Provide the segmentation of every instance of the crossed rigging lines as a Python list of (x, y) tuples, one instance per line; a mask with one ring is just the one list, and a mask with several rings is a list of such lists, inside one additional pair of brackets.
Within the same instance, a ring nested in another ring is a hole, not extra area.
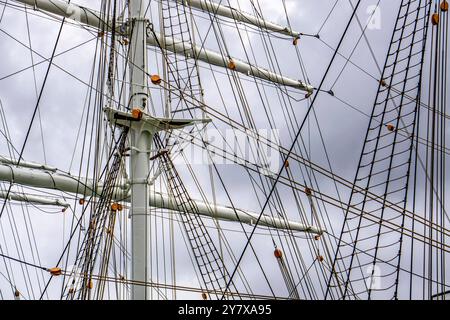
[[(60, 25), (58, 33), (56, 39), (47, 68), (45, 74), (41, 87), (38, 94), (37, 87), (35, 87), (37, 96), (37, 100), (35, 105), (31, 119), (28, 126), (24, 141), (20, 150), (17, 162), (18, 166), (22, 160), (23, 154), (28, 141), (33, 124), (36, 116), (39, 112), (40, 103), (48, 77), (56, 51), (60, 38), (64, 24), (65, 19), (63, 19)], [(2, 217), (8, 202), (5, 200), (3, 203), (2, 208), (0, 214), (0, 219)], [(6, 195), (6, 199), (7, 199), (13, 185), (14, 184), (10, 183)], [(27, 22), (28, 37), (29, 35), (29, 27)], [(1, 20), (3, 20), (4, 9), (2, 13)], [(30, 236), (28, 232), (28, 239)], [(27, 283), (26, 279), (24, 283)], [(31, 280), (29, 279), (31, 284)], [(38, 257), (39, 260), (39, 254)], [(28, 269), (27, 272), (28, 275)]]
[[(325, 170), (325, 174), (326, 174), (332, 178), (336, 178), (336, 177), (332, 172)], [(288, 178), (287, 183), (291, 184), (294, 183), (293, 179)], [(352, 188), (355, 188), (355, 185), (350, 184)], [(379, 199), (379, 197), (377, 196), (374, 197), (377, 199)], [(425, 223), (427, 223), (427, 220), (422, 221)], [(311, 162), (310, 165), (311, 168), (313, 165)], [(413, 217), (415, 217), (415, 213), (411, 213), (413, 214)], [(296, 154), (294, 153), (291, 155), (296, 156)], [(304, 162), (306, 162), (309, 163), (308, 160)], [(180, 89), (179, 87), (178, 89)], [(285, 151), (287, 151), (286, 149)], [(299, 155), (298, 157), (300, 157)], [(284, 178), (283, 176), (282, 178)], [(289, 152), (288, 153), (289, 155)], [(286, 153), (285, 154), (286, 156)]]
[[(328, 286), (332, 286), (332, 273), (343, 274), (345, 290), (341, 298), (357, 297), (361, 295), (370, 299), (379, 294), (389, 294), (396, 300), (402, 293), (399, 288), (400, 276), (404, 270), (401, 266), (401, 259), (404, 248), (406, 226), (411, 224), (405, 212), (393, 212), (385, 204), (388, 198), (393, 198), (406, 211), (408, 193), (413, 193), (413, 212), (416, 206), (417, 168), (419, 158), (418, 147), (420, 105), (425, 46), (427, 42), (428, 25), (431, 14), (431, 1), (403, 1), (400, 6), (396, 25), (393, 34), (370, 123), (368, 128), (364, 146), (360, 159), (354, 185), (361, 184), (361, 191), (353, 189), (349, 206), (363, 211), (370, 207), (376, 219), (372, 221), (361, 213), (354, 215), (348, 209), (339, 240), (335, 261), (346, 261), (344, 270), (336, 271), (333, 266)], [(441, 237), (434, 247), (431, 233), (422, 242), (429, 242), (429, 256), (433, 249), (441, 252), (445, 264), (445, 230), (443, 225), (435, 231)], [(376, 190), (383, 195), (384, 200), (381, 206), (366, 199), (368, 190)], [(414, 237), (407, 242), (411, 246), (410, 268), (407, 272), (411, 278), (409, 298), (412, 298), (413, 257)], [(381, 275), (376, 276), (385, 283), (381, 286), (374, 287), (366, 281), (372, 281), (378, 265), (384, 269)], [(399, 241), (386, 227), (386, 223), (396, 221), (400, 235)], [(368, 275), (352, 273), (354, 265), (372, 268)], [(433, 282), (433, 274), (429, 272), (428, 277), (422, 276), (424, 282), (428, 280), (430, 296)], [(405, 93), (417, 93), (416, 101), (406, 101)], [(348, 289), (349, 284), (358, 287), (358, 292), (349, 294)], [(398, 134), (400, 129), (409, 131), (410, 135), (405, 138)], [(367, 257), (359, 253), (358, 246), (372, 254)], [(413, 192), (409, 187), (412, 170), (414, 178)], [(392, 95), (391, 87), (402, 86), (396, 94)], [(383, 256), (384, 263), (378, 263), (378, 255)], [(412, 220), (412, 229), (413, 234), (417, 227)], [(414, 158), (413, 150), (416, 150), (414, 168), (412, 165)], [(425, 167), (427, 178), (424, 183), (428, 184), (428, 173)], [(438, 284), (445, 287), (445, 280)], [(433, 172), (429, 183), (433, 184)], [(437, 114), (432, 109), (433, 119)], [(441, 201), (446, 197), (441, 193)], [(432, 155), (436, 151), (432, 147)], [(428, 221), (434, 223), (432, 217)], [(354, 258), (359, 258), (356, 264)], [(432, 191), (431, 199), (435, 196)]]

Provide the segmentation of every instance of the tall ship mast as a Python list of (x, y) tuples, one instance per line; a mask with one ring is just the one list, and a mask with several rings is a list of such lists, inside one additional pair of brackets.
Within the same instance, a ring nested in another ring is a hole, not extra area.
[(447, 299), (449, 290), (449, 238), (447, 148), (448, 1), (442, 0), (344, 1), (242, 0), (102, 0), (94, 1), (34, 0), (0, 0), (0, 33), (3, 56), (0, 66), (0, 299), (28, 300), (170, 300), (174, 299), (233, 300), (304, 300)]

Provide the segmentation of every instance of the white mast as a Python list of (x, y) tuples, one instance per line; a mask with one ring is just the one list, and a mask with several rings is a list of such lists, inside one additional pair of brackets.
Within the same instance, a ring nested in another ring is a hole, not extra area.
[[(142, 130), (143, 126), (131, 126), (130, 149), (131, 207), (130, 211), (131, 221), (131, 261), (132, 269), (131, 280), (146, 283), (150, 276), (147, 269), (149, 253), (148, 245), (150, 237), (150, 232), (148, 214), (148, 181), (150, 168), (149, 164), (150, 152), (153, 136), (152, 130)], [(129, 99), (130, 103), (129, 108), (133, 110), (138, 109), (143, 112), (146, 108), (148, 96), (146, 30), (149, 22), (145, 17), (145, 11), (147, 0), (129, 0), (129, 21), (131, 28), (129, 60), (130, 86)], [(147, 286), (131, 285), (131, 300), (146, 300), (150, 298)]]

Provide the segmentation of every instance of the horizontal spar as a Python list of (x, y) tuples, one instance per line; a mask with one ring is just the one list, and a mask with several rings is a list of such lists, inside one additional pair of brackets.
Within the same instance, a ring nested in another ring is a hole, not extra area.
[[(23, 167), (35, 169), (42, 169), (55, 172), (57, 168), (43, 164), (40, 164), (21, 160), (20, 162), (20, 166)], [(0, 163), (13, 165), (17, 165), (18, 164), (18, 160), (13, 159), (1, 156), (0, 157)]]
[(301, 35), (301, 33), (293, 30), (289, 27), (280, 25), (266, 20), (238, 9), (228, 6), (217, 3), (210, 0), (174, 0), (181, 4), (187, 6), (206, 12), (216, 15), (232, 19), (238, 22), (240, 22), (255, 26), (259, 28), (264, 29), (285, 35), (297, 38)]
[[(177, 54), (183, 55), (190, 59), (196, 59), (218, 67), (227, 68), (231, 66), (233, 70), (245, 75), (250, 76), (274, 83), (294, 88), (311, 93), (313, 92), (314, 87), (300, 80), (297, 80), (277, 74), (259, 66), (252, 65), (236, 58), (224, 56), (220, 53), (174, 38), (170, 37), (163, 37), (157, 32), (153, 31), (147, 35), (147, 44), (154, 47), (159, 47), (164, 45), (164, 49)], [(34, 9), (64, 17), (98, 29), (111, 30), (111, 23), (107, 21), (102, 21), (100, 13), (90, 9), (70, 3), (69, 4), (59, 0), (14, 0), (33, 7)], [(116, 31), (124, 36), (128, 36), (126, 29), (122, 23), (118, 23), (119, 26)]]
[(250, 76), (281, 85), (295, 88), (310, 93), (314, 92), (314, 87), (299, 80), (297, 80), (280, 75), (263, 68), (250, 64), (241, 60), (225, 56), (217, 52), (206, 49), (203, 47), (191, 44), (187, 42), (169, 37), (165, 37), (164, 41), (159, 33), (155, 32), (153, 34), (147, 37), (147, 43), (152, 46), (162, 47), (171, 52), (186, 56), (188, 58), (194, 58), (212, 65), (230, 69), (245, 75)]
[(53, 199), (51, 198), (32, 195), (20, 193), (12, 192), (0, 191), (0, 198), (5, 199), (36, 204), (43, 205), (60, 206), (66, 208), (67, 208), (71, 205), (65, 201), (60, 199)]
[[(65, 2), (58, 0), (13, 0), (30, 6), (35, 10), (57, 15), (63, 17), (97, 28), (101, 28), (105, 23), (100, 17), (101, 17), (100, 13), (85, 7), (79, 6), (75, 4)], [(110, 29), (107, 26), (106, 29)]]
[[(58, 190), (65, 192), (83, 195), (89, 197), (97, 196), (101, 194), (103, 186), (99, 183), (95, 191), (93, 180), (86, 178), (78, 178), (65, 174), (57, 173), (40, 169), (32, 169), (0, 164), (0, 181), (4, 181), (26, 186)], [(233, 208), (225, 206), (216, 206), (197, 200), (193, 200), (198, 208), (198, 213), (201, 215), (228, 221), (238, 221), (247, 224), (253, 224), (257, 221), (259, 214), (239, 209), (234, 210)], [(305, 232), (315, 234), (321, 234), (323, 231), (314, 226), (305, 225), (298, 222), (262, 215), (258, 225), (278, 229)], [(149, 193), (149, 205), (153, 207), (172, 210), (179, 211), (174, 198), (164, 194), (151, 190)], [(113, 195), (116, 200), (129, 201), (129, 187), (128, 183), (122, 183), (115, 188)]]

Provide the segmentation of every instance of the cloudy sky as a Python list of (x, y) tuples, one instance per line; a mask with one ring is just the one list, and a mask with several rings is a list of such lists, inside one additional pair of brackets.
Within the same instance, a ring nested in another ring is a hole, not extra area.
[[(383, 66), (400, 0), (388, 1), (362, 0), (357, 14), (358, 20), (353, 21), (324, 83), (323, 90), (333, 90), (334, 97), (324, 93), (320, 94), (302, 132), (296, 152), (349, 181), (353, 180), (378, 85), (379, 66)], [(266, 37), (243, 25), (236, 26), (227, 19), (221, 21), (224, 42), (210, 29), (211, 21), (208, 15), (194, 11), (197, 41), (204, 41), (206, 47), (218, 52), (224, 43), (230, 56), (246, 61), (248, 52), (250, 63), (272, 69), (275, 58), (277, 71), (288, 77), (308, 82), (316, 87), (320, 82), (353, 10), (356, 0), (290, 0), (259, 0), (253, 2), (267, 20), (287, 26), (284, 2), (292, 29), (311, 35), (319, 34), (320, 38), (303, 36), (296, 49), (288, 37), (271, 37), (268, 56)], [(89, 88), (92, 70), (98, 66), (100, 51), (95, 31), (65, 23), (39, 106), (39, 113), (33, 124), (24, 149), (24, 159), (54, 166), (67, 173), (78, 175), (82, 156), (88, 153), (89, 146), (82, 150), (82, 138), (92, 133), (90, 127), (98, 112), (94, 91)], [(30, 10), (26, 16), (22, 4), (12, 1), (0, 1), (0, 41), (0, 98), (2, 109), (2, 133), (7, 134), (16, 149), (21, 150), (44, 77), (61, 22)], [(200, 77), (206, 105), (244, 125), (240, 117), (247, 106), (257, 129), (276, 129), (283, 148), (289, 148), (309, 105), (302, 92), (292, 89), (282, 96), (290, 109), (280, 102), (280, 90), (264, 82), (256, 84), (251, 77), (238, 75), (242, 93), (238, 98), (236, 84), (222, 69), (199, 62)], [(60, 208), (23, 206), (9, 201), (1, 220), (0, 241), (3, 251), (14, 257), (48, 267), (56, 263), (67, 241), (73, 212), (62, 214)], [(267, 176), (251, 175), (241, 167), (231, 164), (217, 165), (221, 180), (206, 164), (193, 164), (198, 184), (193, 179), (186, 165), (177, 166), (193, 198), (201, 199), (200, 186), (207, 200), (259, 213), (267, 193)], [(247, 251), (241, 266), (255, 294), (271, 295), (258, 264), (257, 256), (275, 294), (287, 296), (280, 270), (273, 256), (273, 235), (263, 228), (252, 242), (255, 252)], [(152, 228), (152, 280), (157, 282), (172, 281), (169, 253), (170, 227), (167, 221), (168, 213), (155, 210)], [(12, 298), (9, 276), (26, 299), (38, 298), (47, 274), (41, 276), (31, 267), (26, 277), (23, 267), (8, 261), (0, 263), (0, 289), (4, 298)], [(281, 211), (291, 220), (311, 223), (311, 210), (307, 198), (302, 194), (300, 207), (289, 187), (279, 185), (279, 203), (270, 206)], [(182, 237), (180, 226), (175, 226), (176, 279), (179, 285), (199, 286)], [(302, 298), (324, 298), (319, 279), (324, 279), (314, 261), (321, 246), (311, 249), (310, 240), (300, 239), (305, 236), (300, 233), (294, 242), (303, 263), (299, 270), (314, 266), (310, 280), (318, 287), (316, 296), (301, 291)], [(233, 223), (221, 222), (222, 228), (232, 230), (224, 232), (235, 256), (241, 255), (246, 239), (241, 227)], [(323, 193), (348, 200), (350, 189), (341, 187), (338, 194), (331, 180), (319, 175), (314, 186)], [(320, 208), (327, 211), (329, 233), (339, 233), (342, 225), (343, 211), (337, 207), (320, 204)], [(150, 86), (151, 111), (161, 116), (165, 113), (159, 88)], [(148, 48), (149, 74), (161, 73), (161, 55), (158, 49)], [(292, 173), (295, 181), (303, 185), (310, 170), (292, 160)], [(251, 0), (229, 0), (221, 2), (254, 14)], [(155, 30), (159, 29), (158, 1), (152, 1), (148, 14)], [(50, 298), (59, 298), (62, 284), (57, 280), (52, 282), (48, 292)], [(215, 129), (225, 135), (230, 126), (215, 118), (208, 129)], [(100, 1), (78, 0), (73, 2), (99, 11)], [(10, 157), (11, 147), (1, 135), (0, 154)], [(28, 239), (31, 224), (38, 251)], [(125, 213), (119, 220), (120, 226), (126, 231), (127, 218)], [(226, 253), (225, 260), (231, 271), (234, 263)], [(158, 181), (154, 187), (165, 192), (165, 184)], [(179, 291), (177, 297), (200, 298)], [(271, 124), (265, 114), (267, 106), (272, 113)], [(294, 272), (295, 283), (300, 280), (302, 271)], [(361, 38), (361, 27), (366, 27), (366, 38)], [(226, 147), (225, 141), (218, 139), (218, 147)], [(286, 248), (294, 245), (283, 237)], [(81, 172), (89, 171), (84, 160)], [(263, 188), (255, 191), (253, 181), (256, 177), (256, 185)], [(123, 59), (119, 59), (119, 70), (123, 70)], [(34, 290), (25, 284), (32, 279)], [(193, 116), (202, 117), (201, 111), (196, 110)], [(77, 201), (67, 197), (73, 208)], [(372, 59), (367, 41), (377, 60)], [(185, 111), (176, 117), (189, 117)], [(373, 14), (374, 7), (378, 2), (380, 8)], [(217, 232), (211, 231), (218, 245)], [(34, 257), (33, 252), (39, 252), (39, 261)], [(253, 229), (247, 225), (244, 230), (248, 233)], [(3, 182), (2, 191), (10, 186)], [(245, 96), (246, 104), (238, 99)], [(18, 248), (19, 238), (24, 245)], [(344, 58), (351, 56), (351, 64)], [(119, 48), (121, 55), (127, 49)], [(297, 54), (301, 55), (302, 68)], [(174, 297), (166, 291), (166, 297)], [(74, 214), (80, 215), (79, 207)]]

